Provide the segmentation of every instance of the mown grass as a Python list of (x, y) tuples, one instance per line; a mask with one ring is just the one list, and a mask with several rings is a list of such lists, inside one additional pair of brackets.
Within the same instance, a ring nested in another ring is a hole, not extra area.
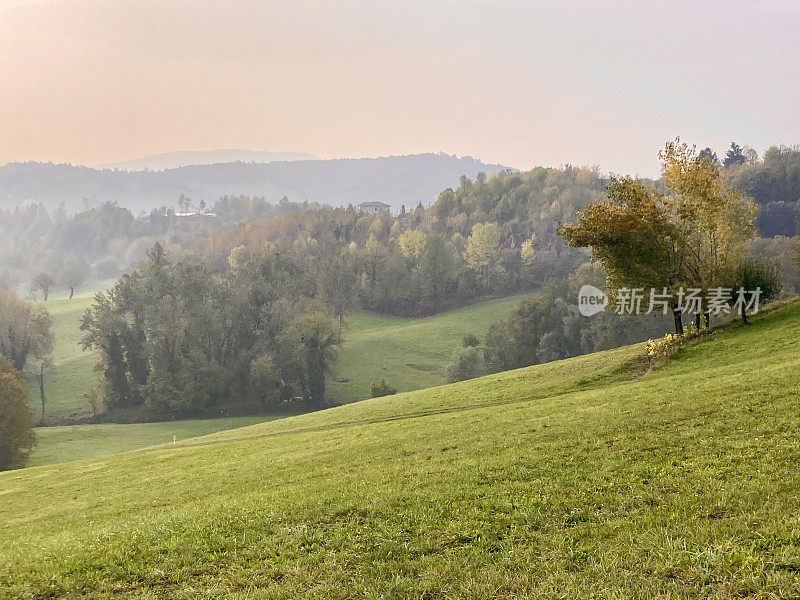
[(37, 428), (36, 433), (38, 442), (31, 455), (28, 465), (35, 466), (65, 462), (82, 459), (104, 457), (110, 455), (172, 442), (174, 436), (176, 442), (229, 429), (242, 427), (278, 418), (277, 416), (249, 416), (212, 419), (183, 420), (155, 423), (115, 424), (99, 424), (45, 427)]
[[(491, 323), (504, 317), (519, 302), (518, 296), (475, 305), (423, 319), (406, 319), (358, 313), (347, 318), (344, 336), (346, 341), (338, 356), (335, 376), (329, 379), (329, 392), (339, 403), (369, 398), (371, 382), (383, 378), (402, 391), (438, 385), (445, 383), (444, 370), (453, 352), (465, 333), (483, 335)], [(53, 318), (55, 346), (53, 354), (54, 370), (46, 380), (46, 424), (62, 423), (66, 420), (88, 417), (91, 413), (83, 397), (96, 382), (93, 355), (79, 348), (81, 333), (79, 329), (80, 318), (92, 302), (92, 292), (70, 299), (49, 300), (45, 305)], [(31, 464), (38, 465), (99, 456), (145, 447), (172, 437), (157, 439), (163, 430), (161, 424), (125, 426), (99, 425), (47, 427), (38, 429), (38, 445), (34, 451)], [(207, 420), (203, 421), (181, 421), (188, 429), (177, 434), (180, 439), (241, 426), (241, 421)], [(37, 387), (33, 382), (30, 386), (32, 408), (39, 416), (41, 409)], [(256, 417), (252, 422), (264, 422), (268, 417)], [(164, 431), (175, 425), (163, 424)]]
[(640, 348), (629, 348), (547, 364), (444, 387), (408, 393), (230, 431), (156, 449), (0, 474), (0, 593), (1, 597), (184, 598), (579, 598), (796, 597), (800, 596), (800, 474), (798, 470), (800, 414), (800, 304), (795, 303), (755, 319), (752, 327), (728, 327), (708, 341), (684, 349), (667, 364), (642, 377), (632, 363)]

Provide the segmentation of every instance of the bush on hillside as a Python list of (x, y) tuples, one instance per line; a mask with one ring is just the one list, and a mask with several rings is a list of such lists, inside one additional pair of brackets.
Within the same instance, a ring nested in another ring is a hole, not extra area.
[(750, 258), (744, 261), (737, 267), (734, 279), (730, 284), (735, 294), (740, 287), (747, 291), (761, 290), (759, 301), (762, 305), (778, 297), (782, 286), (781, 277), (772, 263)]
[(391, 386), (386, 383), (385, 379), (383, 379), (379, 382), (373, 382), (371, 386), (372, 397), (374, 398), (396, 394), (397, 390)]
[(650, 339), (647, 341), (644, 354), (650, 367), (665, 361), (684, 345), (688, 341), (699, 336), (701, 333), (694, 324), (689, 324), (684, 329), (683, 335), (672, 333), (667, 333), (663, 337), (656, 339)]
[(446, 374), (448, 381), (453, 382), (474, 378), (484, 374), (485, 371), (483, 357), (479, 349), (473, 346), (464, 346), (456, 349), (453, 354), (450, 364), (446, 367)]
[(462, 338), (462, 346), (467, 347), (476, 347), (480, 345), (479, 339), (473, 333), (467, 333)]
[(665, 360), (675, 352), (681, 346), (682, 336), (677, 334), (669, 333), (661, 338), (648, 340), (646, 344), (645, 355), (649, 361), (661, 361)]

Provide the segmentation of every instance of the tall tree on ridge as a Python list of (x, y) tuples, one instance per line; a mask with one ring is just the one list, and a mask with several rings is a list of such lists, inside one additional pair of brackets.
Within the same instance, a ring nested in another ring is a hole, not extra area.
[(739, 166), (747, 162), (748, 158), (743, 148), (735, 142), (731, 142), (730, 148), (726, 153), (725, 157), (723, 160), (723, 166), (727, 168)]

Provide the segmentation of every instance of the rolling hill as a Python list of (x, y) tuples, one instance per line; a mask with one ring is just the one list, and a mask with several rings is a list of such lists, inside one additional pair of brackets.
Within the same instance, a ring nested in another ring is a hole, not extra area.
[(800, 449), (800, 380), (800, 303), (794, 302), (759, 315), (749, 328), (730, 323), (704, 342), (682, 350), (667, 364), (644, 375), (635, 359), (642, 346), (633, 346), (228, 431), (169, 446), (93, 460), (0, 473), (0, 597), (253, 598), (580, 598), (797, 597), (800, 593), (800, 473), (795, 466)]
[(460, 345), (465, 334), (474, 334), (482, 339), (491, 324), (505, 318), (517, 305), (524, 295), (516, 295), (443, 312), (431, 317), (417, 318), (394, 317), (361, 312), (346, 316), (343, 334), (344, 342), (338, 352), (334, 374), (327, 386), (328, 393), (338, 402), (348, 402), (370, 398), (370, 383), (384, 379), (399, 391), (407, 391), (446, 384), (445, 370), (456, 347)]
[(266, 163), (280, 161), (305, 160), (319, 160), (316, 156), (304, 153), (258, 151), (239, 149), (218, 149), (205, 151), (176, 151), (159, 154), (113, 163), (103, 164), (99, 168), (135, 171), (148, 169), (157, 171), (192, 165), (238, 162)]
[(10, 163), (0, 167), (0, 208), (12, 207), (29, 202), (38, 202), (53, 210), (63, 202), (68, 210), (78, 210), (86, 200), (91, 207), (109, 201), (117, 202), (135, 213), (163, 206), (175, 207), (180, 194), (185, 194), (197, 203), (203, 199), (211, 206), (221, 195), (245, 195), (263, 197), (276, 204), (284, 195), (295, 202), (309, 201), (336, 206), (360, 203), (377, 199), (390, 204), (397, 210), (403, 205), (410, 209), (418, 203), (431, 204), (445, 188), (457, 186), (462, 175), (473, 178), (480, 172), (490, 173), (506, 169), (503, 165), (486, 164), (474, 158), (430, 153), (415, 155), (352, 159), (275, 161), (270, 163), (238, 162), (191, 165), (159, 171), (125, 171), (93, 168), (66, 164), (38, 163)]
[[(328, 392), (335, 401), (345, 403), (369, 398), (371, 382), (384, 378), (400, 392), (445, 384), (444, 371), (453, 351), (467, 332), (483, 336), (490, 324), (508, 314), (519, 300), (519, 295), (446, 312), (433, 317), (410, 319), (359, 313), (346, 317), (345, 344), (339, 352), (335, 376), (329, 379)], [(38, 442), (31, 456), (30, 465), (42, 465), (110, 455), (162, 443), (176, 436), (178, 440), (287, 416), (282, 414), (134, 424), (74, 424), (37, 428)], [(80, 316), (91, 303), (91, 299), (85, 295), (70, 300), (62, 299), (46, 302), (53, 318), (56, 343), (54, 353), (54, 371), (46, 382), (47, 397), (46, 424), (62, 423), (89, 417), (90, 411), (83, 397), (91, 388), (94, 380), (92, 355), (78, 348)], [(37, 388), (31, 385), (31, 405), (38, 415), (41, 409)]]

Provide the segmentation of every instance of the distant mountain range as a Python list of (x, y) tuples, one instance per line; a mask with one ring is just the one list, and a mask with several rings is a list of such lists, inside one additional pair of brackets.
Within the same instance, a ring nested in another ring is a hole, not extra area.
[(284, 196), (295, 202), (304, 200), (338, 206), (376, 200), (388, 203), (396, 210), (402, 205), (412, 209), (418, 203), (431, 204), (444, 188), (457, 186), (462, 175), (473, 178), (480, 172), (490, 173), (508, 169), (504, 165), (484, 163), (474, 158), (435, 153), (355, 159), (277, 161), (268, 163), (240, 162), (192, 165), (158, 171), (127, 171), (38, 162), (10, 163), (0, 168), (0, 207), (10, 207), (35, 201), (53, 209), (62, 203), (71, 212), (88, 203), (91, 207), (107, 201), (114, 201), (136, 212), (163, 206), (176, 207), (178, 196), (185, 194), (195, 201), (204, 200), (211, 206), (221, 195), (263, 196), (275, 204)]
[(233, 162), (244, 162), (267, 163), (279, 161), (312, 160), (318, 160), (317, 156), (305, 153), (284, 153), (235, 149), (218, 149), (206, 151), (178, 151), (154, 155), (132, 160), (102, 165), (98, 168), (138, 171), (148, 169), (158, 171), (192, 165), (203, 165)]

